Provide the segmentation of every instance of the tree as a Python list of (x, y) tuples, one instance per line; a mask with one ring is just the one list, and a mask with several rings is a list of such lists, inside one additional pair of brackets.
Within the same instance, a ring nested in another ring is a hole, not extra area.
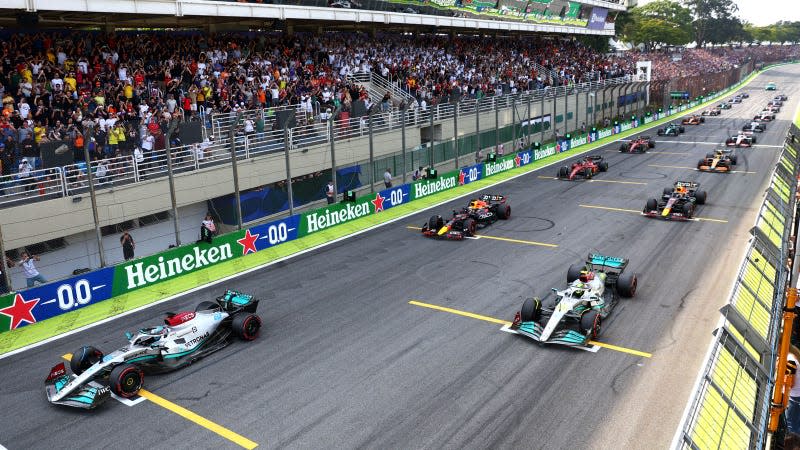
[(684, 45), (692, 41), (691, 14), (690, 10), (673, 1), (665, 0), (659, 0), (650, 3), (640, 8), (634, 8), (631, 12), (630, 22), (622, 31), (625, 39), (636, 44), (644, 44), (647, 50), (663, 45)]
[(683, 0), (683, 3), (690, 9), (694, 19), (692, 23), (694, 35), (694, 39), (698, 47), (703, 47), (708, 42), (709, 34), (715, 32), (716, 28), (720, 23), (716, 20), (735, 19), (735, 14), (738, 10), (738, 6), (731, 0)]
[(741, 41), (745, 33), (743, 24), (737, 16), (732, 18), (713, 18), (705, 22), (708, 27), (705, 38), (707, 43), (716, 44), (723, 44), (736, 41)]

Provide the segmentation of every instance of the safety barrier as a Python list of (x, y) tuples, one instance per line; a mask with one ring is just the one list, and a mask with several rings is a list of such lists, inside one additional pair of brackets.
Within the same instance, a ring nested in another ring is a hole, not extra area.
[[(183, 275), (304, 237), (347, 222), (379, 213), (387, 209), (505, 172), (625, 131), (683, 112), (700, 104), (698, 99), (678, 108), (615, 124), (611, 127), (592, 131), (563, 140), (500, 157), (496, 161), (476, 164), (443, 174), (435, 179), (417, 181), (361, 196), (353, 202), (345, 202), (316, 209), (216, 237), (209, 243), (201, 242), (170, 249), (164, 252), (90, 272), (15, 293), (0, 296), (0, 333), (15, 329), (154, 284), (175, 279)], [(777, 226), (774, 213), (771, 209), (765, 220), (766, 234)], [(254, 152), (245, 141), (236, 145), (237, 156), (244, 157), (244, 152)], [(225, 154), (226, 143), (220, 143), (212, 149), (210, 155)], [(188, 170), (200, 163), (187, 153), (187, 161), (195, 161), (179, 167)], [(705, 99), (711, 100), (737, 88), (738, 84)], [(132, 161), (140, 175), (139, 161)], [(69, 177), (67, 184), (78, 182)], [(787, 160), (787, 164), (796, 163), (796, 159)]]
[(793, 139), (787, 139), (772, 177), (754, 227), (750, 231), (752, 238), (731, 293), (729, 303), (721, 309), (723, 320), (715, 335), (706, 364), (686, 415), (673, 443), (673, 448), (690, 449), (764, 449), (775, 375), (776, 358), (781, 328), (782, 309), (791, 271), (788, 261), (791, 256), (792, 245), (790, 239), (795, 210), (800, 144), (795, 143), (800, 137), (800, 131), (794, 124), (789, 132)]

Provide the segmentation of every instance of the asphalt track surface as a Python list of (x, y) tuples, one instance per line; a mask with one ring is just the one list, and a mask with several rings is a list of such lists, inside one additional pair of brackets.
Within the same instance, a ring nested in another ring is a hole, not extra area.
[[(790, 81), (800, 73), (800, 66), (774, 68), (746, 88), (751, 98), (679, 137), (658, 138), (656, 148), (644, 155), (617, 153), (618, 142), (597, 150), (608, 159), (611, 169), (591, 182), (553, 180), (557, 167), (549, 167), (506, 182), (490, 192), (509, 196), (513, 218), (479, 231), (485, 237), (459, 242), (425, 240), (416, 229), (434, 212), (446, 213), (465, 204), (464, 198), (247, 275), (228, 286), (259, 296), (265, 327), (257, 341), (237, 343), (178, 372), (145, 377), (146, 390), (173, 403), (162, 406), (150, 400), (129, 407), (113, 399), (92, 412), (49, 406), (42, 384), (51, 366), (85, 343), (109, 352), (124, 344), (123, 332), (159, 322), (161, 312), (186, 310), (221, 293), (217, 287), (141, 311), (0, 361), (0, 407), (4, 412), (0, 443), (8, 448), (234, 448), (247, 442), (220, 431), (221, 426), (265, 448), (610, 448), (605, 442), (627, 443), (618, 447), (667, 448), (701, 363), (697, 356), (650, 373), (668, 346), (673, 355), (704, 353), (720, 306), (724, 303), (759, 202), (800, 96), (800, 84)], [(582, 260), (590, 251), (627, 258), (640, 280), (636, 299), (622, 301), (603, 325), (601, 342), (621, 347), (593, 352), (539, 345), (501, 330), (502, 324), (410, 304), (413, 300), (510, 322), (526, 296), (545, 296), (551, 287), (564, 287), (567, 267)], [(777, 118), (758, 139), (759, 147), (739, 150), (738, 170), (748, 173), (708, 174), (688, 169), (764, 106), (774, 93), (761, 90), (767, 81), (775, 81), (790, 98)], [(696, 216), (715, 220), (678, 223), (649, 219), (638, 214), (646, 200), (677, 180), (697, 180), (708, 193), (708, 203), (697, 210)], [(676, 330), (675, 323), (685, 323), (688, 316), (707, 327), (692, 332)], [(676, 390), (647, 388), (671, 377), (682, 380)], [(172, 405), (179, 405), (198, 416), (181, 417)], [(724, 289), (709, 293), (710, 275)], [(626, 392), (649, 392), (638, 401)], [(734, 265), (719, 271), (720, 260)], [(700, 337), (681, 341), (686, 332)], [(630, 354), (626, 348), (652, 355)], [(609, 438), (609, 430), (625, 430)]]

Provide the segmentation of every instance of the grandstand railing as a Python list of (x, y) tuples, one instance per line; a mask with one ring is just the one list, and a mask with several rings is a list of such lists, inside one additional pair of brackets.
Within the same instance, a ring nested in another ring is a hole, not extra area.
[[(683, 423), (673, 443), (673, 448), (686, 449), (711, 448), (740, 449), (759, 449), (765, 446), (772, 393), (775, 382), (776, 359), (781, 328), (782, 310), (792, 268), (787, 261), (791, 256), (791, 239), (796, 202), (799, 145), (792, 139), (785, 144), (767, 190), (755, 224), (751, 231), (752, 238), (729, 298), (729, 303), (722, 308), (722, 324), (716, 331), (707, 362)], [(790, 135), (800, 138), (800, 130), (793, 124)]]
[[(288, 130), (286, 139), (281, 129), (272, 130), (277, 109), (244, 111), (244, 116), (256, 120), (264, 116), (268, 125), (262, 133), (245, 134), (240, 131), (235, 132), (237, 158), (250, 158), (270, 153), (283, 152), (286, 145), (291, 150), (329, 142), (332, 134), (336, 141), (369, 135), (371, 123), (373, 135), (384, 133), (404, 127), (421, 127), (453, 119), (457, 113), (459, 117), (474, 116), (476, 109), (482, 113), (563, 96), (577, 92), (596, 91), (608, 86), (626, 84), (627, 78), (617, 79), (528, 91), (515, 95), (493, 96), (477, 99), (463, 99), (457, 103), (448, 103), (409, 109), (405, 111), (396, 108), (382, 112), (378, 109), (369, 116), (329, 121), (319, 115), (298, 120), (298, 126)], [(0, 206), (9, 206), (67, 196), (88, 191), (87, 166), (83, 161), (69, 166), (32, 170), (29, 177), (21, 177), (17, 174), (0, 176)], [(93, 161), (89, 166), (97, 182), (97, 188), (102, 189), (167, 176), (167, 150), (144, 152), (139, 159), (132, 155), (105, 159), (101, 162)], [(174, 171), (182, 172), (231, 162), (230, 128), (237, 119), (233, 114), (214, 114), (210, 120), (214, 123), (213, 142), (187, 145), (171, 149)]]

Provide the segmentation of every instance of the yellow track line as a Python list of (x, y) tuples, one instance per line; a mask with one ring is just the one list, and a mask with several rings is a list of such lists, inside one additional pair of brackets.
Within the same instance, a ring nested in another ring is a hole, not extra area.
[[(468, 312), (455, 309), (432, 304), (420, 302), (421, 301), (411, 300), (409, 304), (422, 307), (476, 319), (506, 326), (510, 326), (512, 322), (491, 317)], [(653, 357), (651, 353), (641, 351), (627, 348), (605, 343), (590, 340), (586, 343), (593, 345), (624, 353), (650, 358)]]
[[(661, 165), (649, 164), (648, 166), (650, 167), (665, 168), (686, 169), (691, 170), (699, 170), (695, 167), (681, 166)], [(758, 172), (751, 171), (747, 171), (733, 170), (729, 172), (732, 173), (755, 174)]]
[[(181, 406), (167, 400), (145, 389), (141, 389), (138, 394), (142, 397), (166, 409), (219, 435), (240, 446), (249, 450), (256, 448), (259, 444), (244, 437), (193, 412)], [(68, 361), (72, 358), (72, 354), (68, 353), (61, 357)]]
[[(589, 179), (591, 180), (584, 180), (587, 182), (598, 182), (609, 183), (626, 184), (643, 185), (647, 185), (647, 183), (643, 182), (620, 181), (616, 180)], [(539, 179), (561, 180), (557, 177), (538, 176)]]
[[(516, 239), (484, 235), (476, 235), (475, 238), (481, 239), (485, 238), (486, 239), (496, 240), (515, 243), (519, 243), (529, 245), (542, 246), (552, 248), (558, 247), (557, 244), (544, 243), (535, 241), (520, 240)], [(407, 230), (408, 229), (420, 230), (420, 227), (410, 226), (406, 226)]]
[[(580, 207), (605, 210), (625, 212), (633, 213), (638, 214), (642, 214), (641, 210), (636, 210), (619, 208), (603, 206), (595, 205), (591, 205), (579, 204)], [(700, 221), (704, 221), (720, 223), (728, 223), (727, 220), (711, 218), (696, 217), (692, 219)]]

